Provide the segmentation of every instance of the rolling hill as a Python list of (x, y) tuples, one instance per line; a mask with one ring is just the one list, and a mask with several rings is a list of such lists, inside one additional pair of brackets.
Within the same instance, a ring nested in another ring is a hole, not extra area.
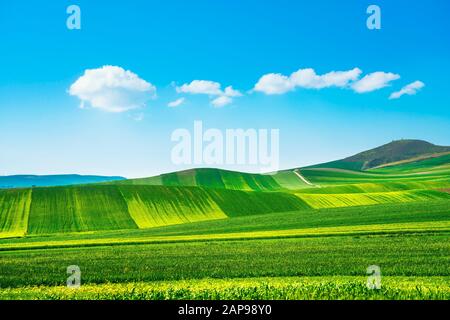
[(0, 176), (0, 189), (13, 188), (24, 188), (36, 186), (42, 187), (45, 186), (56, 186), (71, 185), (82, 184), (97, 183), (101, 182), (110, 181), (124, 180), (125, 178), (117, 176), (110, 176), (112, 177), (104, 176), (82, 175), (12, 175), (10, 176)]
[[(153, 177), (112, 182), (112, 184), (135, 185), (189, 186), (195, 186), (209, 188), (252, 191), (281, 191), (305, 189), (321, 185), (376, 182), (383, 183), (389, 182), (393, 177), (387, 174), (400, 174), (394, 179), (405, 182), (411, 182), (431, 178), (424, 175), (420, 172), (434, 170), (435, 179), (445, 178), (447, 173), (443, 171), (450, 162), (450, 147), (443, 147), (419, 140), (398, 140), (344, 159), (306, 167), (281, 171), (270, 174), (255, 174), (208, 168), (193, 169), (165, 174)], [(301, 178), (297, 175), (301, 173)]]
[(442, 146), (438, 146), (422, 140), (397, 140), (373, 149), (362, 152), (344, 159), (311, 166), (307, 168), (336, 168), (354, 170), (366, 170), (382, 166), (396, 165), (401, 163), (418, 161), (430, 158), (439, 157), (450, 153), (450, 147)]
[[(83, 183), (79, 185), (6, 189), (0, 191), (0, 238), (29, 235), (143, 229), (172, 225), (256, 215), (316, 209), (449, 200), (450, 194), (440, 191), (450, 189), (450, 154), (436, 153), (447, 149), (419, 141), (406, 140), (391, 143), (336, 162), (293, 170), (286, 170), (268, 175), (244, 173), (217, 169), (194, 169), (147, 178), (124, 180), (119, 177), (77, 176), (58, 176), (20, 179), (24, 185), (34, 180), (43, 185), (51, 183), (58, 184)], [(363, 166), (385, 163), (396, 161), (393, 165), (362, 170)]]
[(267, 174), (255, 174), (208, 168), (201, 168), (165, 174), (158, 176), (147, 178), (125, 180), (117, 182), (113, 182), (113, 184), (134, 185), (153, 185), (176, 186), (194, 186), (210, 188), (251, 191), (277, 191), (285, 189), (298, 189), (310, 187), (298, 178), (293, 171), (286, 171), (271, 175)]
[[(147, 178), (65, 186), (1, 189), (0, 197), (0, 298), (60, 299), (65, 298), (113, 299), (180, 298), (210, 299), (242, 293), (243, 284), (249, 283), (247, 298), (272, 298), (265, 295), (255, 296), (254, 277), (264, 277), (261, 291), (277, 298), (292, 298), (292, 279), (301, 279), (309, 287), (299, 290), (294, 297), (305, 298), (306, 293), (315, 298), (329, 297), (327, 292), (333, 292), (337, 298), (354, 297), (357, 288), (356, 297), (385, 298), (389, 277), (392, 298), (424, 298), (424, 292), (437, 299), (450, 298), (448, 260), (450, 229), (450, 153), (428, 153), (442, 150), (429, 148), (420, 152), (399, 151), (395, 157), (386, 152), (380, 156), (369, 152), (351, 158), (359, 161), (340, 161), (312, 167), (281, 171), (270, 175), (253, 174), (214, 169), (195, 169)], [(366, 288), (366, 267), (375, 262), (383, 267), (383, 291)], [(78, 291), (66, 287), (67, 266), (75, 264), (83, 270), (83, 286)], [(206, 281), (209, 287), (193, 293), (189, 290), (197, 289), (197, 281)], [(373, 164), (392, 161), (363, 170), (363, 163)], [(407, 277), (407, 288), (398, 278)], [(155, 290), (155, 285), (167, 288)]]
[(303, 200), (292, 194), (277, 192), (267, 193), (193, 187), (177, 187), (134, 185), (83, 185), (85, 186), (43, 187), (28, 189), (18, 189), (0, 190), (0, 238), (33, 234), (65, 233), (95, 231), (139, 229), (217, 219), (240, 216), (298, 210), (311, 208)]

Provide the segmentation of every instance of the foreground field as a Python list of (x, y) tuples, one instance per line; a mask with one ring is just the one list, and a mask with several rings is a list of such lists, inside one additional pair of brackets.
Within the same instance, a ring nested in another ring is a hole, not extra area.
[[(434, 234), (426, 233), (350, 236), (346, 235), (308, 238), (210, 241), (67, 248), (20, 250), (1, 252), (0, 299), (450, 299), (450, 257), (449, 252), (450, 232)], [(366, 267), (374, 264), (380, 266), (382, 273), (382, 290), (368, 290), (365, 285), (367, 280)], [(82, 273), (82, 285), (80, 289), (71, 289), (63, 287), (67, 279), (66, 268), (70, 265), (78, 265)]]
[(81, 268), (83, 284), (119, 283), (211, 278), (225, 279), (230, 278), (305, 276), (364, 276), (368, 265), (377, 265), (381, 267), (383, 276), (450, 276), (449, 264), (450, 260), (449, 251), (450, 233), (434, 234), (422, 234), (371, 236), (340, 236), (309, 238), (209, 241), (90, 247), (2, 251), (0, 282), (3, 288), (40, 285), (51, 286), (64, 285), (67, 277), (66, 268), (70, 265), (77, 265)]
[[(449, 206), (446, 200), (326, 209), (314, 209), (247, 216), (146, 229), (38, 235), (0, 240), (0, 299), (267, 299), (449, 299), (448, 284), (450, 276), (450, 235)], [(371, 265), (379, 265), (382, 272), (382, 290), (368, 290), (365, 286), (366, 268)], [(82, 273), (82, 288), (75, 291), (63, 287), (68, 277), (66, 270), (69, 265), (78, 265)]]
[(415, 300), (450, 300), (450, 277), (383, 277), (383, 287), (379, 290), (371, 290), (366, 287), (366, 277), (361, 277), (338, 276), (336, 277), (282, 277), (260, 278), (184, 280), (180, 281), (146, 282), (94, 285), (85, 285), (76, 290), (65, 287), (30, 287), (0, 291), (0, 299), (9, 299), (84, 300), (212, 300), (308, 300), (365, 299)]

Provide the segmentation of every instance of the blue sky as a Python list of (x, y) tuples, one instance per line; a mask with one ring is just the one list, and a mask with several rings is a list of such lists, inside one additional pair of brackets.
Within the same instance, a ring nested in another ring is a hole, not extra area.
[[(137, 177), (184, 169), (171, 163), (171, 133), (178, 128), (192, 129), (194, 120), (202, 120), (206, 128), (251, 128), (280, 129), (280, 166), (286, 168), (334, 160), (401, 138), (418, 138), (442, 145), (450, 145), (450, 92), (447, 87), (450, 70), (450, 3), (444, 0), (392, 1), (373, 0), (261, 1), (200, 0), (196, 1), (32, 1), (0, 2), (1, 57), (0, 62), (0, 174), (47, 174), (70, 173), (116, 175)], [(145, 107), (121, 112), (111, 112), (85, 103), (85, 108), (80, 108), (80, 93), (71, 95), (70, 88), (86, 71), (109, 65), (129, 70), (155, 89), (156, 97), (147, 100)], [(279, 94), (268, 94), (262, 90), (253, 90), (262, 76), (273, 73), (288, 76), (300, 69), (313, 68), (318, 76), (334, 71), (361, 70), (359, 78), (344, 85), (297, 85)], [(376, 72), (400, 76), (380, 89), (359, 93), (352, 86), (364, 77)], [(183, 84), (189, 85), (194, 79), (218, 82), (222, 93), (212, 95), (178, 92)], [(379, 5), (382, 13), (382, 30), (368, 30), (366, 8), (372, 4)], [(66, 8), (73, 3), (81, 7), (81, 30), (68, 30)], [(211, 102), (223, 94), (228, 85), (243, 94), (219, 109)], [(426, 85), (414, 95), (404, 95), (397, 99), (389, 99), (389, 95), (416, 81)], [(168, 103), (184, 97), (184, 103), (177, 107), (168, 107)]]

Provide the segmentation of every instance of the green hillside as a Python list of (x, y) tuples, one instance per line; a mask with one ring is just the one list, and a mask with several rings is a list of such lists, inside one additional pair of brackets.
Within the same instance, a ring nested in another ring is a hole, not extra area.
[(444, 146), (438, 146), (422, 140), (397, 140), (373, 149), (362, 152), (344, 159), (316, 165), (307, 168), (333, 168), (353, 170), (365, 170), (388, 164), (411, 159), (433, 157), (437, 154), (444, 154), (450, 152), (450, 147)]
[(31, 190), (0, 190), (0, 237), (5, 236), (5, 237), (14, 236), (23, 236), (27, 231), (28, 221), (31, 199)]
[(428, 190), (413, 190), (409, 191), (401, 191), (378, 193), (356, 193), (328, 194), (324, 193), (320, 194), (313, 194), (301, 193), (296, 195), (313, 208), (332, 208), (358, 206), (377, 205), (377, 204), (398, 203), (422, 201), (447, 200), (450, 201), (450, 195), (443, 192)]
[(194, 186), (210, 188), (251, 191), (270, 191), (288, 189), (296, 189), (308, 187), (305, 183), (298, 178), (293, 172), (289, 171), (272, 175), (254, 174), (215, 169), (200, 168), (166, 174), (154, 177), (137, 179), (133, 179), (116, 182), (113, 184), (128, 185), (153, 185), (176, 186)]
[(119, 189), (113, 186), (104, 186), (100, 187), (92, 186), (85, 186), (81, 187), (68, 187), (34, 188), (32, 191), (32, 198), (29, 216), (28, 233), (32, 234), (51, 233), (77, 232), (99, 230), (107, 230), (136, 228), (136, 225), (127, 212), (127, 203), (124, 201)]
[(128, 207), (128, 212), (131, 217), (139, 228), (144, 228), (200, 221), (227, 218), (225, 214), (206, 191), (199, 188), (173, 188), (149, 186), (120, 186), (118, 188), (123, 195), (123, 199)]
[(322, 187), (316, 187), (279, 191), (271, 190), (270, 192), (230, 190), (214, 187), (210, 188), (200, 187), (144, 185), (93, 185), (4, 190), (0, 192), (0, 237), (20, 236), (26, 234), (37, 234), (140, 229), (169, 225), (230, 218), (242, 216), (311, 209), (358, 206), (408, 202), (423, 202), (435, 200), (450, 200), (449, 193), (437, 191), (450, 188), (450, 180), (448, 172), (433, 171), (429, 174), (405, 175), (397, 175), (354, 172), (339, 172), (317, 169), (302, 170), (303, 175), (315, 183), (320, 183)]
[[(110, 182), (109, 184), (130, 185), (194, 186), (208, 188), (251, 191), (283, 191), (307, 189), (317, 186), (336, 184), (387, 183), (392, 181), (405, 183), (417, 181), (446, 179), (450, 171), (450, 147), (443, 147), (419, 140), (398, 140), (344, 159), (302, 168), (295, 170), (302, 175), (304, 179), (300, 178), (293, 169), (276, 172), (272, 174), (252, 174), (218, 169), (200, 168), (165, 174), (153, 177)], [(418, 187), (411, 184), (411, 188)]]
[(446, 166), (423, 166), (420, 170), (404, 171), (396, 171), (394, 166), (390, 170), (384, 169), (385, 170), (355, 171), (332, 168), (309, 168), (301, 169), (302, 175), (312, 183), (316, 185), (325, 186), (344, 184), (359, 184), (382, 183), (387, 185), (398, 183), (410, 184), (411, 188), (415, 188), (415, 183), (428, 183), (432, 181), (437, 183), (441, 182), (445, 185), (449, 181), (450, 173), (450, 167)]
[(440, 155), (431, 157), (426, 159), (421, 159), (400, 164), (382, 167), (376, 168), (368, 170), (375, 173), (388, 173), (392, 174), (399, 173), (413, 173), (430, 171), (449, 170), (450, 168), (450, 154)]
[(0, 191), (0, 237), (21, 236), (25, 234), (39, 234), (138, 229), (218, 219), (223, 219), (236, 216), (290, 211), (309, 208), (303, 200), (291, 194), (279, 192), (268, 193), (194, 187), (178, 187), (131, 185), (91, 185), (87, 186), (53, 187), (26, 189), (15, 189)]

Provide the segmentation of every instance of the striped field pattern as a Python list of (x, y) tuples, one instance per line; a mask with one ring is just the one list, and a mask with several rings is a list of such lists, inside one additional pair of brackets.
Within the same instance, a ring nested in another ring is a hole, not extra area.
[(139, 228), (145, 228), (201, 221), (228, 218), (225, 214), (206, 191), (200, 188), (178, 188), (180, 187), (169, 188), (150, 186), (121, 186), (120, 190), (128, 206), (128, 212)]
[(450, 200), (450, 195), (443, 192), (427, 190), (413, 190), (411, 191), (402, 191), (378, 193), (360, 193), (338, 194), (296, 194), (300, 198), (313, 208), (334, 208), (341, 207), (360, 206), (394, 203), (412, 202), (416, 201), (445, 200)]
[(215, 169), (194, 169), (185, 171), (171, 173), (149, 178), (126, 180), (118, 182), (113, 182), (114, 184), (135, 185), (153, 185), (176, 186), (194, 186), (212, 188), (251, 191), (269, 191), (287, 189), (301, 189), (309, 186), (303, 182), (291, 171), (285, 171), (271, 175), (253, 174)]
[(27, 232), (28, 218), (31, 199), (31, 190), (0, 190), (0, 236), (23, 236)]
[(280, 192), (267, 193), (195, 187), (173, 187), (142, 185), (88, 185), (84, 186), (52, 187), (0, 191), (0, 238), (28, 234), (40, 234), (139, 229), (227, 218), (235, 216), (291, 211), (310, 208), (303, 200), (291, 194)]

